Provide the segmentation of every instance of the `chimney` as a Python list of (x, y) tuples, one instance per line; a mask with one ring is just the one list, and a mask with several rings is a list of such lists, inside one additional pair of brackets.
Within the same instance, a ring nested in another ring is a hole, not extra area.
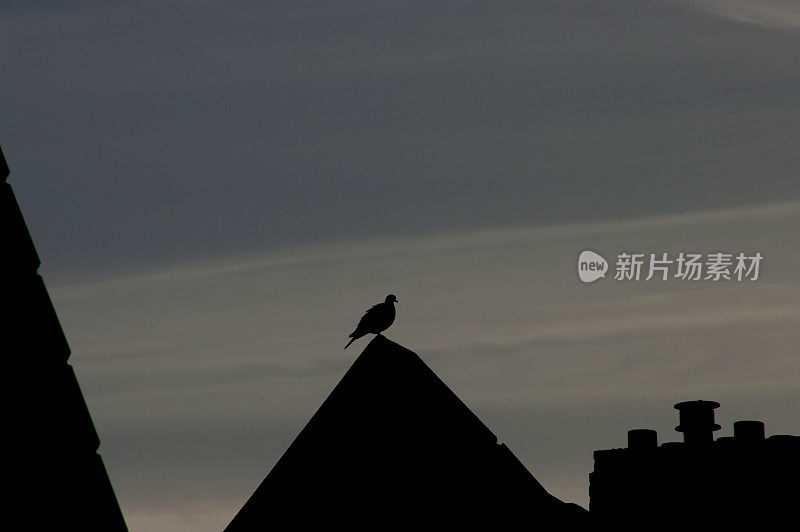
[(655, 449), (658, 447), (657, 441), (657, 431), (650, 429), (633, 429), (628, 431), (628, 449), (638, 450)]
[(745, 443), (754, 443), (765, 439), (765, 426), (763, 422), (759, 421), (751, 421), (738, 421), (734, 422), (734, 436), (735, 440)]
[(720, 406), (718, 402), (710, 401), (699, 400), (695, 401), (688, 401), (675, 404), (674, 408), (679, 410), (679, 417), (680, 423), (676, 428), (676, 430), (683, 433), (684, 443), (691, 446), (700, 445), (706, 445), (713, 442), (713, 432), (720, 429), (719, 425), (715, 423), (714, 414), (714, 410)]

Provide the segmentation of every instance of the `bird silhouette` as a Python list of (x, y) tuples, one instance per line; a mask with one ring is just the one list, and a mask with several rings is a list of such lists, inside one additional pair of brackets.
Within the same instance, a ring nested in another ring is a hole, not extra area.
[(397, 302), (395, 295), (391, 294), (386, 297), (384, 302), (375, 305), (368, 310), (360, 320), (355, 330), (348, 336), (352, 339), (345, 345), (345, 349), (354, 341), (369, 333), (378, 334), (387, 329), (393, 322), (395, 318), (395, 310), (394, 303)]

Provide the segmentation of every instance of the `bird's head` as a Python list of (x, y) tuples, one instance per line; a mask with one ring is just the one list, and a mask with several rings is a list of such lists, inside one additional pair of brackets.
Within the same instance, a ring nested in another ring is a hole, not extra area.
[(396, 296), (392, 294), (391, 294), (387, 296), (385, 300), (385, 303), (393, 303), (397, 302)]

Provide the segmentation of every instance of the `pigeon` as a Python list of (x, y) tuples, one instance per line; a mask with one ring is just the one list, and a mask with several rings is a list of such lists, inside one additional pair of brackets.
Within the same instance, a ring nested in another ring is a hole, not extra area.
[(395, 310), (394, 303), (397, 302), (395, 295), (391, 294), (386, 297), (384, 302), (376, 305), (369, 309), (360, 320), (355, 330), (348, 336), (352, 339), (345, 345), (345, 349), (354, 341), (369, 333), (378, 334), (387, 329), (393, 322), (395, 318)]

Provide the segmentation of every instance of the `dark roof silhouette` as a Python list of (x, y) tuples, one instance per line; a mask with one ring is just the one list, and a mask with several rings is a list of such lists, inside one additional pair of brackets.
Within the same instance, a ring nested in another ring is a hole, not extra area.
[(123, 531), (127, 529), (102, 460), (97, 451), (100, 442), (73, 370), (67, 362), (70, 350), (41, 276), (37, 274), (40, 261), (10, 185), (5, 181), (10, 172), (0, 149), (0, 272), (2, 276), (2, 314), (5, 318), (3, 332), (0, 339), (5, 367), (5, 385), (9, 400), (4, 428), (5, 439), (10, 449), (3, 479), (11, 498), (7, 503), (6, 521), (16, 520), (18, 530), (50, 530)]
[(714, 410), (720, 406), (718, 402), (699, 400), (678, 403), (674, 406), (680, 413), (680, 424), (675, 429), (683, 433), (683, 442), (669, 442), (659, 445), (656, 430), (634, 429), (628, 431), (628, 447), (594, 451), (594, 470), (590, 475), (590, 511), (598, 529), (612, 525), (618, 530), (640, 530), (644, 527), (653, 530), (740, 530), (772, 530), (796, 521), (797, 480), (800, 475), (800, 437), (787, 435), (765, 436), (764, 422), (749, 420), (734, 422), (734, 435), (713, 439), (713, 433), (721, 428), (715, 421)]
[(348, 528), (378, 530), (401, 526), (462, 526), (515, 524), (524, 527), (547, 523), (582, 523), (588, 513), (576, 505), (563, 503), (548, 493), (504, 444), (498, 444), (495, 436), (415, 353), (378, 335), (369, 344), (227, 528), (227, 532), (250, 531), (292, 525), (299, 527), (343, 525)]

